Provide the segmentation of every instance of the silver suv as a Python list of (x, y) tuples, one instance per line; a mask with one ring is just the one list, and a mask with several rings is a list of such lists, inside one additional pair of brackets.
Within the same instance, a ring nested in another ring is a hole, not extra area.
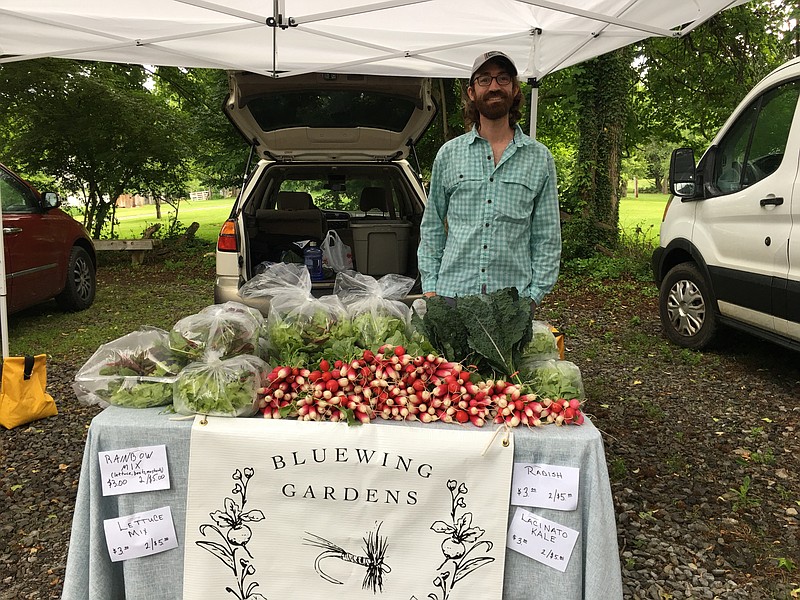
[[(351, 248), (355, 270), (378, 278), (391, 272), (417, 278), (416, 252), (419, 240), (419, 227), (426, 199), (420, 180), (405, 158), (436, 115), (429, 79), (333, 74), (309, 74), (276, 79), (245, 72), (230, 72), (229, 79), (230, 95), (223, 109), (245, 138), (253, 144), (261, 159), (247, 181), (219, 235), (216, 257), (215, 303), (234, 300), (267, 311), (268, 300), (240, 297), (239, 288), (269, 262), (302, 262), (302, 248), (296, 243), (311, 240), (321, 244), (331, 228)], [(332, 293), (335, 273), (326, 270), (324, 280), (313, 283), (314, 295)]]

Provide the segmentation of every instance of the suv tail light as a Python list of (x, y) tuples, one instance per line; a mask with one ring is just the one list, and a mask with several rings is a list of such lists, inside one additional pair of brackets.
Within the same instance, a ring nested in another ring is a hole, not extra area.
[(233, 218), (225, 221), (221, 228), (218, 238), (217, 249), (221, 251), (225, 251), (234, 252), (238, 251), (236, 235), (236, 222)]

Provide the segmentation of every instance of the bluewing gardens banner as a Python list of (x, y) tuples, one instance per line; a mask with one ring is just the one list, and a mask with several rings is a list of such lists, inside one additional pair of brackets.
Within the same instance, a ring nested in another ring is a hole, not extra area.
[(372, 424), (350, 428), (345, 424), (279, 420), (207, 418), (197, 417), (192, 430), (185, 543), (184, 599), (290, 600), (382, 599), (391, 600), (501, 600), (514, 441), (490, 431)]

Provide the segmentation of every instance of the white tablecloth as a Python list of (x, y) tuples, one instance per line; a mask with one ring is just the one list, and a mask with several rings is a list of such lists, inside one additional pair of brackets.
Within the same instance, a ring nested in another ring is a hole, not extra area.
[[(137, 410), (109, 407), (93, 419), (85, 448), (73, 521), (62, 600), (178, 600), (182, 599), (183, 547), (150, 556), (114, 563), (109, 558), (103, 526), (103, 520), (170, 506), (179, 544), (184, 533), (191, 420), (176, 420), (156, 409)], [(614, 511), (601, 435), (588, 419), (582, 426), (557, 427), (553, 425), (530, 430), (522, 427), (515, 429), (515, 462), (536, 463), (580, 468), (579, 508), (569, 512), (529, 507), (533, 513), (581, 532), (566, 571), (562, 573), (507, 549), (504, 589), (504, 600), (613, 600), (623, 598)], [(169, 490), (109, 496), (102, 496), (98, 452), (166, 444), (171, 483)], [(365, 426), (398, 426), (451, 427), (455, 425), (380, 422)]]

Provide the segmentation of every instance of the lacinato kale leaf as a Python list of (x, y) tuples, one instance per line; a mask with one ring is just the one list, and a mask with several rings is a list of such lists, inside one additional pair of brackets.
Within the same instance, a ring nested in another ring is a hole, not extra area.
[(493, 369), (510, 377), (517, 372), (517, 357), (531, 338), (530, 299), (520, 299), (516, 288), (510, 287), (488, 294), (468, 296), (457, 300), (456, 308), (468, 332), (467, 344), (484, 358)]
[(443, 298), (436, 296), (427, 299), (425, 316), (420, 321), (415, 319), (415, 324), (441, 354), (451, 360), (475, 365), (478, 371), (485, 376), (493, 376), (499, 373), (509, 378), (517, 372), (517, 362), (522, 350), (531, 338), (530, 299), (520, 298), (516, 289), (512, 287), (485, 294), (458, 297), (453, 308)]
[(449, 360), (457, 362), (468, 362), (473, 352), (467, 342), (467, 331), (459, 313), (440, 296), (434, 296), (426, 299), (426, 309), (425, 316), (421, 319), (417, 314), (412, 317), (414, 325), (439, 353)]

